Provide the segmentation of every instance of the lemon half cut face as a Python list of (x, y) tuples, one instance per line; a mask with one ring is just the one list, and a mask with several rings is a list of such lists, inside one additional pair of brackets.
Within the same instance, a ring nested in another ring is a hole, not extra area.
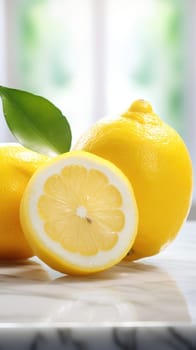
[(130, 183), (122, 172), (111, 163), (97, 156), (81, 151), (75, 151), (59, 156), (39, 169), (31, 179), (23, 196), (21, 207), (21, 223), (26, 237), (36, 255), (53, 268), (65, 273), (84, 274), (100, 271), (112, 266), (126, 256), (134, 241), (137, 232), (138, 216), (134, 194)]

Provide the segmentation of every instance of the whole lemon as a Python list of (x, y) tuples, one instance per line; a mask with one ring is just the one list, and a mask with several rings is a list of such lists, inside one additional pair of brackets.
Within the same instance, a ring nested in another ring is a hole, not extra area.
[(93, 126), (80, 138), (74, 149), (80, 149), (97, 154), (111, 161), (121, 169), (131, 182), (134, 190), (139, 212), (139, 226), (137, 235), (133, 246), (127, 258), (134, 260), (156, 254), (165, 246), (174, 239), (187, 216), (190, 207), (192, 192), (192, 163), (187, 149), (182, 139), (176, 131), (160, 119), (154, 112), (150, 104), (144, 100), (135, 100), (128, 110), (119, 117), (111, 120), (105, 118), (99, 121)]
[(18, 144), (12, 143), (2, 143), (0, 146), (0, 259), (20, 259), (27, 258), (33, 255), (32, 251), (26, 241), (21, 228), (19, 216), (19, 210), (21, 198), (25, 188), (31, 176), (39, 166), (48, 160), (48, 157), (29, 150)]

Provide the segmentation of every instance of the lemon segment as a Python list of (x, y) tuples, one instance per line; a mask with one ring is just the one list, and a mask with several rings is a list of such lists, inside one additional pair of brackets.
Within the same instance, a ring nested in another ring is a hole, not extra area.
[(57, 157), (38, 170), (30, 181), (22, 198), (20, 214), (21, 222), (25, 235), (35, 254), (51, 267), (61, 272), (75, 274), (86, 274), (103, 270), (119, 262), (128, 252), (132, 246), (137, 232), (138, 218), (137, 207), (134, 194), (130, 183), (123, 173), (111, 163), (97, 156), (81, 151), (75, 151)]

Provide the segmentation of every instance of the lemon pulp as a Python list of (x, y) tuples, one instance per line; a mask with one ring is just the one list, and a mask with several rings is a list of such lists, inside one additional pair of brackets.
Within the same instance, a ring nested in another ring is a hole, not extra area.
[(100, 250), (109, 250), (115, 245), (118, 239), (118, 232), (121, 231), (124, 225), (124, 215), (121, 209), (122, 201), (121, 195), (117, 188), (109, 183), (109, 179), (99, 171), (94, 169), (87, 170), (84, 166), (72, 165), (63, 168), (59, 175), (53, 175), (48, 178), (44, 186), (44, 193), (40, 198), (38, 204), (39, 214), (44, 222), (45, 231), (51, 239), (60, 243), (67, 250), (85, 255), (94, 255)]

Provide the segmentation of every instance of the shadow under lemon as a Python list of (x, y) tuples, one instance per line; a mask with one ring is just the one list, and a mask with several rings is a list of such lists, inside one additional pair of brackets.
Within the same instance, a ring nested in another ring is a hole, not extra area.
[(42, 263), (36, 262), (32, 260), (28, 260), (24, 259), (25, 260), (1, 260), (0, 263), (0, 282), (2, 282), (10, 284), (10, 285), (14, 283), (16, 285), (20, 283), (26, 284), (29, 283), (45, 283), (49, 281), (50, 281), (50, 277), (47, 271), (43, 268)]

